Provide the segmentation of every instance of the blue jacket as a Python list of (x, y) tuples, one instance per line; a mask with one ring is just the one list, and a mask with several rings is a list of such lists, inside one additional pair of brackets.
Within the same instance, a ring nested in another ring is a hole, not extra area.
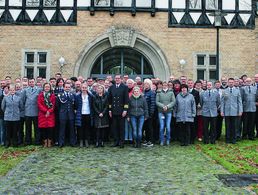
[[(76, 111), (75, 118), (75, 125), (79, 127), (83, 126), (82, 125), (82, 106), (83, 102), (82, 101), (82, 97), (81, 93), (75, 96), (75, 107)], [(92, 110), (93, 97), (89, 92), (88, 94), (88, 99), (90, 107), (91, 124), (92, 127), (93, 125), (93, 108)]]
[(144, 93), (144, 97), (146, 100), (148, 107), (148, 112), (150, 117), (152, 117), (154, 114), (156, 106), (156, 94), (151, 90), (145, 90)]

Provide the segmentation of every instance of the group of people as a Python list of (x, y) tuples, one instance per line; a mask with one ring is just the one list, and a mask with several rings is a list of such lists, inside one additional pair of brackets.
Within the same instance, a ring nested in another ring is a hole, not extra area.
[(138, 76), (134, 80), (125, 75), (116, 75), (98, 79), (78, 77), (66, 78), (59, 73), (48, 80), (40, 77), (35, 78), (18, 78), (14, 80), (9, 76), (1, 80), (0, 99), (1, 106), (0, 115), (0, 144), (6, 147), (12, 146), (16, 147), (20, 145), (43, 144), (44, 148), (56, 145), (63, 148), (68, 140), (71, 147), (89, 147), (90, 143), (98, 147), (104, 147), (104, 142), (114, 140), (113, 147), (124, 147), (125, 143), (130, 143), (137, 148), (144, 146), (150, 147), (157, 143), (161, 145), (170, 145), (171, 141), (179, 141), (183, 147), (193, 143), (197, 140), (207, 144), (214, 144), (221, 136), (223, 120), (225, 118), (225, 142), (234, 144), (243, 139), (254, 140), (258, 135), (258, 73), (253, 79), (244, 75), (239, 78), (229, 78), (223, 77), (219, 80), (214, 82), (202, 80), (193, 81), (185, 76), (178, 78), (170, 77), (169, 81), (162, 81), (158, 78), (144, 79)]

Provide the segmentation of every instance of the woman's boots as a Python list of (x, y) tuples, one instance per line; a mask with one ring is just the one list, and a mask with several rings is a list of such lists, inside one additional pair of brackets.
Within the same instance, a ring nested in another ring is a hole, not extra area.
[(51, 139), (47, 139), (43, 140), (43, 146), (44, 148), (48, 147), (52, 147), (52, 143)]

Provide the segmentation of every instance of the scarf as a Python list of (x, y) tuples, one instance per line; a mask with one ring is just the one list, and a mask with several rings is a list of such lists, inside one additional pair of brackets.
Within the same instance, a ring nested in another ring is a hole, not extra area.
[(45, 92), (43, 93), (44, 97), (44, 101), (45, 105), (49, 108), (53, 108), (51, 107), (53, 106), (50, 100), (50, 97), (51, 93), (49, 92)]

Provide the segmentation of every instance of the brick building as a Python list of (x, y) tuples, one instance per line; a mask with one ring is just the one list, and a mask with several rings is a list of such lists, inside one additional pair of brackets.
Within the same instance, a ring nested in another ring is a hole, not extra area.
[[(0, 65), (1, 69), (0, 76), (10, 75), (14, 77), (23, 76), (33, 77), (40, 76), (49, 78), (61, 70), (66, 77), (81, 75), (85, 77), (119, 73), (147, 77), (154, 76), (163, 79), (168, 79), (170, 75), (186, 75), (195, 79), (216, 79), (216, 64), (217, 28), (219, 28), (219, 75), (238, 76), (244, 74), (253, 75), (258, 72), (258, 53), (257, 30), (255, 26), (256, 2), (252, 0), (26, 0), (0, 0)], [(221, 26), (216, 28), (213, 15), (216, 10), (221, 10)], [(65, 60), (64, 66), (59, 61), (62, 56)]]

